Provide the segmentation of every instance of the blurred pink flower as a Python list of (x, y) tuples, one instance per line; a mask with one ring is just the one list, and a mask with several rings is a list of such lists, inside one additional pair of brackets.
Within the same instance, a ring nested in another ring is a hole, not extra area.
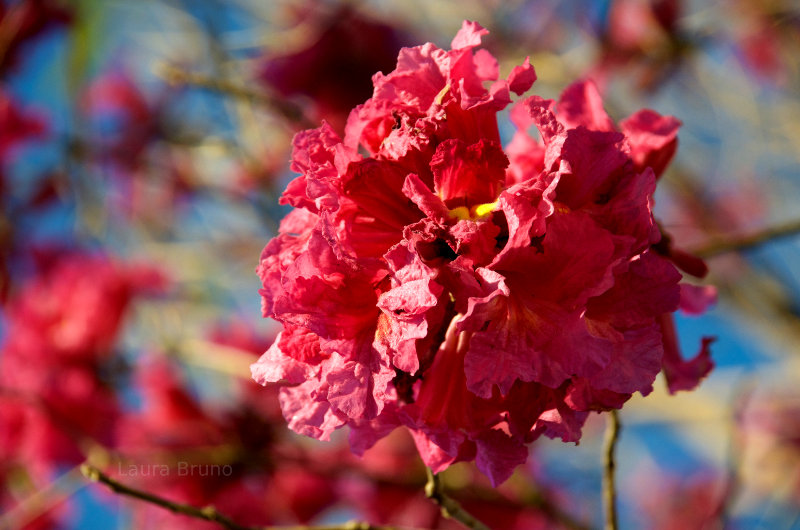
[(628, 77), (635, 79), (639, 87), (648, 90), (657, 89), (692, 48), (692, 43), (680, 32), (679, 21), (684, 11), (683, 0), (613, 0), (609, 8), (607, 25), (602, 28), (599, 36), (600, 54), (596, 63), (591, 70), (591, 75), (602, 85), (617, 72), (621, 70), (625, 71)]
[(158, 110), (156, 105), (149, 102), (128, 74), (113, 69), (97, 77), (88, 86), (79, 103), (82, 112), (90, 126), (90, 148), (98, 150), (97, 156), (111, 160), (129, 169), (135, 168), (140, 164), (143, 152), (158, 133)]
[(20, 108), (17, 102), (4, 90), (0, 89), (0, 160), (4, 164), (10, 151), (24, 141), (32, 139), (42, 135), (45, 130), (45, 122), (43, 118)]
[(657, 530), (682, 530), (692, 528), (714, 528), (719, 521), (724, 504), (726, 486), (721, 479), (706, 473), (697, 473), (687, 479), (680, 480), (674, 476), (664, 475), (655, 477), (650, 473), (646, 476), (641, 477), (642, 482), (635, 492), (642, 497), (641, 501), (646, 520), (645, 527)]
[(311, 1), (298, 10), (301, 18), (300, 23), (309, 26), (303, 47), (285, 55), (276, 55), (268, 58), (262, 66), (261, 78), (282, 97), (304, 96), (310, 99), (310, 109), (315, 120), (326, 119), (338, 132), (342, 132), (348, 115), (353, 107), (369, 97), (371, 90), (370, 78), (377, 72), (392, 70), (398, 51), (409, 41), (409, 37), (397, 28), (370, 18), (345, 5), (323, 15), (325, 10)]
[[(136, 294), (161, 287), (162, 277), (152, 269), (135, 265), (125, 265), (97, 255), (63, 254), (51, 256), (53, 261), (15, 292), (5, 308), (5, 335), (0, 358), (0, 373), (4, 374), (0, 392), (0, 459), (9, 470), (14, 470), (33, 484), (43, 487), (67, 466), (73, 466), (83, 461), (94, 446), (110, 447), (114, 445), (114, 426), (121, 413), (121, 404), (110, 380), (114, 376), (106, 363), (117, 343), (125, 314)], [(5, 511), (16, 503), (5, 491), (11, 477), (4, 477), (0, 491), (0, 504)], [(55, 526), (53, 518), (62, 515), (59, 508), (36, 520), (31, 528)]]
[[(136, 387), (142, 398), (141, 410), (123, 416), (118, 429), (119, 448), (128, 459), (111, 471), (133, 484), (170, 499), (199, 506), (212, 505), (241, 524), (265, 524), (285, 522), (307, 522), (338, 500), (334, 482), (281, 456), (292, 452), (289, 441), (284, 440), (278, 428), (279, 416), (266, 414), (251, 398), (247, 387), (224, 407), (213, 407), (200, 400), (169, 363), (159, 360), (142, 364), (137, 372)], [(138, 505), (135, 515), (136, 520), (158, 520), (160, 528), (198, 528), (196, 521), (173, 515), (152, 506)]]
[(0, 2), (0, 22), (4, 29), (4, 37), (3, 50), (0, 54), (0, 72), (4, 72), (15, 67), (18, 62), (23, 45), (54, 27), (72, 22), (73, 12), (64, 3), (57, 0), (21, 0), (16, 2)]

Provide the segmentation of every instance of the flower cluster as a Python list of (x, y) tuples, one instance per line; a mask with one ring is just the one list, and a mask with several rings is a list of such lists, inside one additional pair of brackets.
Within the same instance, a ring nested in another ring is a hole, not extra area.
[(537, 75), (528, 60), (500, 80), (497, 61), (478, 45), (487, 31), (475, 22), (465, 22), (448, 52), (430, 43), (400, 51), (396, 71), (373, 76), (374, 96), (351, 112), (343, 139), (327, 124), (295, 136), (292, 168), (302, 175), (290, 183), (281, 200), (296, 207), (281, 223), (279, 234), (264, 248), (259, 265), (263, 313), (285, 326), (273, 345), (251, 369), (259, 383), (282, 382), (280, 402), (290, 429), (325, 441), (338, 428), (349, 425), (351, 449), (359, 454), (398, 426), (410, 429), (424, 462), (437, 473), (456, 461), (471, 460), (497, 485), (528, 457), (527, 444), (542, 435), (578, 442), (588, 412), (620, 408), (635, 392), (650, 393), (656, 375), (666, 367), (679, 388), (691, 388), (710, 368), (707, 348), (689, 366), (677, 355), (666, 356), (662, 328), (681, 302), (680, 274), (671, 261), (669, 244), (658, 252), (652, 247), (662, 239), (651, 210), (656, 181), (677, 149), (678, 120), (643, 109), (616, 126), (605, 113), (598, 91), (590, 81), (573, 84), (557, 102), (533, 96), (515, 103), (510, 114), (519, 131), (505, 150), (501, 146), (496, 114), (532, 87)]
[(94, 444), (112, 445), (114, 422), (121, 412), (121, 404), (109, 380), (112, 375), (106, 363), (113, 353), (127, 311), (136, 296), (163, 288), (164, 279), (156, 270), (148, 267), (121, 264), (101, 256), (75, 253), (52, 258), (48, 268), (22, 286), (4, 310), (8, 329), (0, 354), (0, 370), (4, 375), (0, 393), (0, 455), (7, 464), (23, 463), (37, 476), (49, 477), (65, 465), (74, 465), (84, 460), (86, 450)]

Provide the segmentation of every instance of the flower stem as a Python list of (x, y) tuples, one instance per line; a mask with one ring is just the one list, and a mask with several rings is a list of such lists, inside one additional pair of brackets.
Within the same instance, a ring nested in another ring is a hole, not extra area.
[(609, 421), (606, 432), (604, 442), (604, 463), (603, 486), (603, 499), (605, 515), (605, 530), (618, 530), (616, 499), (615, 478), (616, 463), (615, 460), (615, 449), (621, 427), (619, 421), (617, 410), (611, 410), (608, 417)]
[(442, 513), (446, 518), (451, 518), (461, 523), (467, 528), (479, 530), (490, 530), (487, 526), (463, 509), (459, 503), (445, 494), (442, 489), (441, 481), (437, 475), (433, 473), (431, 469), (426, 467), (428, 480), (425, 486), (425, 495), (441, 507)]

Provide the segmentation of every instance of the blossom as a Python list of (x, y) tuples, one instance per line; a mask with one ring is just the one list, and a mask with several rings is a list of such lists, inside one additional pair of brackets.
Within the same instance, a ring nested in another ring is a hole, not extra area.
[[(319, 473), (303, 467), (302, 463), (314, 464), (312, 457), (280, 436), (285, 429), (278, 430), (281, 414), (264, 408), (251, 389), (260, 387), (247, 380), (224, 407), (213, 406), (195, 395), (173, 366), (163, 358), (147, 360), (139, 365), (135, 374), (136, 388), (142, 400), (141, 408), (122, 417), (118, 425), (119, 447), (127, 457), (126, 462), (111, 470), (130, 483), (138, 484), (157, 494), (195, 505), (212, 505), (238, 521), (253, 525), (291, 521), (308, 522), (339, 499), (333, 482)], [(197, 528), (197, 522), (142, 504), (133, 515), (136, 521), (155, 520), (163, 528)], [(227, 329), (220, 328), (214, 334), (218, 340), (243, 346), (257, 337), (236, 323)]]
[[(616, 127), (603, 109), (599, 92), (589, 80), (569, 86), (558, 102), (534, 96), (516, 101), (510, 114), (519, 131), (504, 151), (500, 139), (496, 114), (532, 87), (537, 74), (528, 60), (500, 80), (497, 61), (478, 45), (487, 31), (475, 22), (465, 22), (447, 51), (430, 43), (401, 50), (394, 72), (373, 76), (374, 96), (351, 112), (343, 139), (327, 124), (295, 136), (292, 168), (300, 174), (286, 189), (281, 201), (296, 207), (281, 223), (279, 234), (264, 248), (258, 267), (264, 316), (283, 322), (284, 330), (251, 370), (258, 383), (282, 383), (280, 403), (291, 430), (326, 441), (337, 428), (349, 425), (351, 449), (359, 454), (397, 427), (409, 428), (424, 462), (437, 473), (456, 461), (473, 461), (497, 485), (528, 457), (527, 444), (542, 435), (578, 442), (588, 412), (620, 408), (636, 391), (647, 395), (666, 358), (662, 321), (679, 307), (681, 275), (668, 257), (652, 249), (662, 235), (651, 214), (656, 180), (675, 151), (678, 120), (644, 109)], [(539, 139), (528, 134), (531, 125), (538, 129)]]
[(25, 462), (27, 467), (44, 476), (66, 464), (75, 465), (85, 459), (85, 452), (91, 443), (112, 445), (114, 420), (120, 415), (120, 403), (108, 380), (108, 371), (103, 363), (109, 359), (117, 343), (125, 316), (136, 295), (162, 288), (164, 279), (156, 270), (140, 265), (125, 265), (97, 255), (76, 253), (62, 255), (14, 293), (5, 310), (6, 333), (0, 354), (0, 371), (4, 376), (0, 394), (0, 438), (10, 450), (3, 457)]
[(90, 125), (91, 140), (90, 147), (99, 151), (98, 156), (112, 161), (122, 167), (132, 170), (142, 164), (144, 153), (147, 147), (158, 135), (159, 104), (149, 102), (130, 77), (125, 72), (112, 70), (97, 77), (89, 84), (80, 101), (80, 108)]
[(19, 2), (0, 4), (0, 21), (4, 27), (14, 28), (5, 39), (3, 53), (0, 57), (0, 72), (6, 73), (13, 70), (18, 66), (21, 53), (28, 42), (35, 39), (55, 27), (70, 24), (73, 19), (73, 10), (64, 6), (63, 3), (51, 0), (23, 0)]
[[(410, 39), (402, 30), (365, 16), (347, 6), (338, 7), (327, 12), (315, 3), (309, 2), (296, 8), (300, 28), (308, 28), (300, 42), (287, 53), (285, 39), (281, 39), (281, 52), (267, 57), (261, 68), (260, 76), (270, 88), (285, 97), (306, 96), (310, 101), (314, 114), (329, 121), (337, 131), (343, 129), (350, 109), (370, 95), (371, 87), (369, 80), (374, 71), (389, 71), (399, 50)], [(318, 82), (324, 77), (325, 83)]]

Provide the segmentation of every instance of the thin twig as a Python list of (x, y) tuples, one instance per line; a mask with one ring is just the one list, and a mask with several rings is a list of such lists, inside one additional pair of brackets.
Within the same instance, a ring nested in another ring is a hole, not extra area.
[(611, 410), (608, 417), (609, 421), (606, 432), (604, 442), (604, 464), (603, 487), (603, 496), (605, 516), (605, 530), (617, 530), (618, 526), (617, 521), (616, 493), (615, 484), (615, 472), (616, 468), (615, 455), (615, 448), (621, 427), (619, 421), (618, 415), (616, 410)]
[(23, 2), (11, 8), (5, 14), (0, 21), (0, 64), (4, 61), (8, 52), (9, 52), (15, 38), (18, 36), (24, 22), (25, 12), (30, 6)]
[(190, 72), (172, 64), (160, 63), (155, 67), (155, 73), (172, 85), (190, 85), (204, 88), (235, 97), (244, 99), (264, 105), (274, 110), (290, 122), (305, 128), (310, 128), (315, 126), (307, 117), (301, 107), (288, 101), (272, 96), (264, 91), (254, 90), (223, 79), (194, 72)]
[(690, 253), (701, 258), (709, 258), (721, 254), (729, 252), (745, 250), (753, 248), (777, 239), (788, 237), (800, 234), (800, 220), (795, 220), (784, 224), (762, 230), (762, 231), (743, 236), (713, 240), (709, 243), (701, 247), (690, 251)]
[(440, 479), (430, 468), (426, 468), (428, 480), (425, 486), (425, 493), (427, 497), (440, 506), (444, 516), (458, 521), (468, 528), (480, 530), (490, 530), (487, 526), (462, 508), (459, 503), (445, 494), (442, 489)]
[(365, 530), (393, 530), (393, 527), (385, 526), (375, 526), (366, 522), (352, 521), (339, 525), (329, 525), (313, 526), (301, 525), (273, 527), (275, 526), (253, 527), (240, 525), (227, 516), (220, 513), (212, 505), (200, 508), (191, 505), (178, 503), (171, 501), (147, 492), (129, 487), (110, 477), (88, 463), (84, 463), (81, 467), (82, 474), (91, 481), (101, 483), (107, 486), (115, 493), (135, 498), (162, 507), (175, 513), (215, 523), (228, 530)]

